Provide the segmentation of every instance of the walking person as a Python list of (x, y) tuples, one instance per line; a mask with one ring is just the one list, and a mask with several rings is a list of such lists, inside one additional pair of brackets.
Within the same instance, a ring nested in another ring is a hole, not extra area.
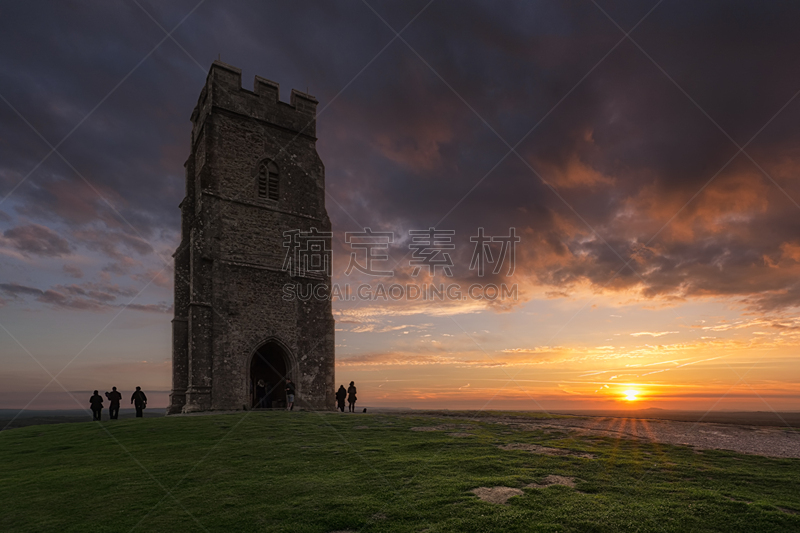
[(263, 379), (259, 379), (256, 385), (255, 394), (256, 392), (256, 408), (264, 408), (266, 407), (265, 403), (266, 391), (265, 383)]
[(293, 404), (295, 400), (295, 386), (291, 379), (287, 378), (286, 383), (285, 389), (287, 397), (287, 410), (293, 410)]
[(349, 407), (349, 412), (355, 412), (355, 404), (357, 400), (357, 395), (356, 397), (357, 390), (354, 384), (354, 381), (351, 381), (349, 386), (347, 390)]
[(99, 394), (97, 390), (95, 390), (93, 395), (90, 398), (90, 404), (93, 415), (93, 421), (101, 421), (101, 415), (103, 407), (103, 398)]
[(109, 413), (110, 419), (118, 419), (119, 412), (120, 406), (120, 401), (122, 400), (122, 396), (120, 392), (118, 392), (116, 387), (112, 387), (112, 392), (105, 392), (105, 396), (110, 402), (109, 409)]
[(339, 388), (336, 393), (337, 407), (341, 412), (344, 412), (345, 405), (345, 401), (347, 394), (347, 392), (342, 384)]
[(132, 395), (131, 399), (131, 403), (134, 404), (136, 411), (136, 417), (143, 417), (143, 410), (146, 408), (147, 398), (145, 394), (141, 389), (141, 387), (137, 386), (135, 391)]

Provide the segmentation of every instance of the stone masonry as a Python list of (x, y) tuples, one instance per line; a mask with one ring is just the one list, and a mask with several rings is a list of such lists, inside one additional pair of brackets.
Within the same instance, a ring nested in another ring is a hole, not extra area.
[[(175, 253), (175, 312), (173, 322), (173, 382), (168, 413), (216, 410), (247, 409), (253, 407), (254, 357), (268, 348), (276, 367), (283, 368), (296, 384), (298, 408), (334, 409), (334, 324), (330, 299), (284, 299), (283, 287), (288, 283), (330, 286), (330, 273), (284, 271), (284, 231), (331, 231), (325, 205), (324, 167), (316, 151), (315, 123), (317, 99), (293, 89), (290, 103), (280, 102), (278, 84), (256, 76), (253, 92), (241, 87), (241, 71), (215, 60), (192, 115), (191, 153), (186, 163), (186, 195), (180, 205), (182, 216), (182, 240)], [(282, 385), (272, 398), (285, 398)]]

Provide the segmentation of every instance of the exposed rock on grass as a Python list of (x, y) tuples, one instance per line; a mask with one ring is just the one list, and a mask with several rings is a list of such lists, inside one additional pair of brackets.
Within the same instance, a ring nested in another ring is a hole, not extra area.
[(557, 475), (548, 475), (539, 483), (532, 483), (526, 486), (526, 488), (538, 488), (536, 489), (545, 488), (554, 485), (561, 485), (570, 487), (575, 488), (575, 478)]
[(506, 504), (511, 497), (522, 495), (525, 493), (521, 490), (516, 488), (498, 486), (496, 487), (481, 487), (473, 489), (471, 492), (475, 494), (481, 500), (496, 504)]
[(520, 443), (512, 443), (504, 445), (500, 445), (499, 448), (508, 451), (517, 451), (515, 450), (527, 451), (538, 454), (553, 456), (565, 456), (585, 458), (590, 459), (594, 459), (596, 456), (590, 453), (580, 452), (564, 449), (547, 447), (534, 444)]

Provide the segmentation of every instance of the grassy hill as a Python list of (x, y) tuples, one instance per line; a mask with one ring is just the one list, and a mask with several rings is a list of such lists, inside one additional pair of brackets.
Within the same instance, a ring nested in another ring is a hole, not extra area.
[[(25, 427), (0, 433), (0, 531), (74, 531), (98, 533), (109, 531), (276, 531), (299, 532), (364, 531), (782, 531), (800, 530), (800, 460), (782, 460), (715, 451), (697, 452), (691, 449), (636, 441), (520, 430), (482, 418), (476, 420), (383, 414), (254, 412), (241, 414), (123, 420)], [(519, 488), (524, 492), (502, 505), (479, 500), (470, 489), (496, 486)], [(576, 477), (576, 487), (524, 488), (550, 475)], [(561, 450), (568, 455), (547, 455), (519, 449), (503, 450), (498, 445), (540, 445)]]

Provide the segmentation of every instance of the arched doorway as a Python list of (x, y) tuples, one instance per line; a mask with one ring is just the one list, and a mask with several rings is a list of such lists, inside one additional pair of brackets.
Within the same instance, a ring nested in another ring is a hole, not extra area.
[[(268, 341), (257, 349), (251, 359), (249, 376), (250, 400), (252, 408), (262, 407), (269, 408), (281, 408), (286, 406), (285, 383), (288, 367), (288, 357), (283, 348), (276, 341)], [(259, 380), (264, 380), (267, 398), (265, 405), (259, 406), (258, 387)]]

